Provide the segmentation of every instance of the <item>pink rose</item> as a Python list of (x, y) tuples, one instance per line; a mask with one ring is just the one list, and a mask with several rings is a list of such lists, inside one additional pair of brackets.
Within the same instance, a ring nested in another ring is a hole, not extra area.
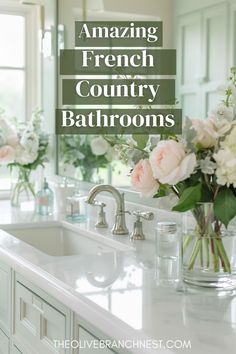
[(6, 165), (14, 161), (15, 153), (14, 149), (9, 145), (5, 145), (0, 148), (0, 164)]
[(151, 197), (154, 196), (157, 191), (159, 187), (159, 183), (155, 180), (153, 176), (151, 167), (148, 159), (144, 159), (146, 160), (140, 160), (135, 166), (132, 172), (131, 177), (131, 182), (134, 189), (135, 190), (142, 193), (142, 195)]
[(150, 162), (154, 177), (160, 182), (164, 184), (174, 185), (190, 177), (194, 170), (197, 164), (196, 157), (194, 153), (187, 155), (183, 145), (173, 140), (169, 140), (165, 141), (160, 141), (155, 149), (151, 152), (150, 157)]

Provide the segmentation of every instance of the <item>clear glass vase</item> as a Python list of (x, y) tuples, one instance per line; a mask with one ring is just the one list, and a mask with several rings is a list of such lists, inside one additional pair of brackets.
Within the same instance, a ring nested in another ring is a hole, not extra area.
[[(79, 171), (79, 179), (86, 182), (95, 183), (97, 184), (104, 183), (104, 180), (101, 175), (102, 173), (102, 169), (100, 168), (93, 168), (86, 166), (80, 166)], [(107, 170), (106, 168), (106, 172), (107, 174)]]
[(35, 198), (35, 193), (34, 184), (31, 180), (31, 170), (22, 166), (17, 168), (16, 168), (12, 171), (11, 178), (11, 192), (10, 196), (11, 204), (14, 207), (21, 207), (24, 203), (34, 202)]
[(187, 219), (193, 223), (189, 228), (189, 222), (185, 222), (185, 229), (183, 234), (182, 249), (182, 276), (184, 281), (192, 285), (221, 289), (232, 289), (236, 288), (236, 233), (232, 227), (230, 227), (226, 230), (215, 216), (213, 203), (202, 203), (192, 210), (195, 222), (190, 218)]

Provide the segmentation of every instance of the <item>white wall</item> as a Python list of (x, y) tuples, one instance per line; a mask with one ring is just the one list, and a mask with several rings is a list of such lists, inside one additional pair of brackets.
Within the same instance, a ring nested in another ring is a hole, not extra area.
[(118, 0), (120, 1), (112, 0), (104, 0), (105, 8), (110, 11), (116, 11), (120, 12), (124, 11), (127, 12), (147, 15), (160, 17), (164, 24), (164, 44), (167, 49), (167, 47), (171, 48), (173, 34), (172, 27), (173, 17), (172, 19), (173, 9), (173, 2), (176, 0)]
[(175, 0), (173, 1), (174, 5), (174, 8), (177, 15), (195, 11), (206, 7), (216, 5), (216, 4), (224, 2), (224, 0)]
[[(128, 14), (135, 14), (143, 16), (152, 16), (161, 19), (164, 23), (164, 46), (167, 48), (171, 48), (173, 41), (173, 26), (172, 28), (173, 18), (172, 16), (173, 12), (173, 0), (108, 0), (104, 0), (104, 11), (118, 12)], [(74, 42), (74, 25), (73, 20), (72, 9), (81, 7), (82, 1), (80, 0), (59, 0), (59, 23), (66, 25), (67, 35), (67, 47), (72, 47)], [(132, 16), (131, 20), (135, 20), (135, 17)]]

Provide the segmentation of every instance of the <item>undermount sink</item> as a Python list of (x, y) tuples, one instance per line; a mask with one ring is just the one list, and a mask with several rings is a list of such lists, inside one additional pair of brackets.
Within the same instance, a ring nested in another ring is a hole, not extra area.
[(47, 254), (51, 256), (58, 257), (78, 255), (95, 254), (105, 252), (113, 251), (117, 250), (117, 247), (112, 247), (102, 243), (98, 242), (79, 233), (62, 226), (48, 226), (46, 227), (15, 228), (6, 230), (6, 232), (20, 240)]

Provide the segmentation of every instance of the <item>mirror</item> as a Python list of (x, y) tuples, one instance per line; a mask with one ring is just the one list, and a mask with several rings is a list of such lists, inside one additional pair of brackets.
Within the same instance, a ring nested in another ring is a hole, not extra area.
[[(164, 30), (164, 48), (177, 48), (176, 98), (183, 110), (183, 117), (200, 118), (204, 119), (219, 100), (218, 87), (226, 81), (230, 67), (236, 64), (235, 36), (236, 14), (236, 2), (232, 1), (208, 0), (201, 1), (189, 0), (157, 0), (137, 1), (133, 0), (125, 1), (104, 0), (96, 1), (89, 0), (79, 1), (72, 0), (66, 1), (58, 0), (58, 22), (60, 26), (59, 35), (61, 48), (74, 48), (74, 21), (83, 19), (100, 21), (139, 20), (163, 20)], [(111, 183), (115, 186), (129, 188), (129, 168), (116, 159), (116, 154), (101, 137), (93, 136), (74, 136), (61, 136), (58, 140), (58, 174), (94, 183)], [(58, 74), (58, 96), (59, 108), (61, 108), (61, 79)], [(133, 14), (136, 10), (140, 14)]]
[[(117, 159), (117, 154), (114, 148), (100, 136), (88, 135), (65, 135), (58, 137), (58, 173), (61, 175), (92, 183), (106, 183), (125, 188), (129, 188), (129, 178), (127, 177), (130, 171), (130, 167), (126, 166)], [(79, 3), (71, 0), (65, 3), (63, 0), (59, 0), (58, 22), (62, 31), (59, 31), (59, 47), (67, 49), (74, 48), (74, 21), (85, 19), (93, 21), (130, 21), (134, 19), (139, 20), (158, 20), (158, 18), (147, 15), (142, 15), (122, 12), (122, 6), (117, 13), (117, 7), (114, 1), (107, 2), (105, 1), (87, 1)], [(58, 75), (58, 96), (59, 108), (63, 107), (61, 103), (61, 85), (62, 75), (59, 79), (59, 72)], [(109, 108), (109, 106), (100, 106), (104, 108)]]

